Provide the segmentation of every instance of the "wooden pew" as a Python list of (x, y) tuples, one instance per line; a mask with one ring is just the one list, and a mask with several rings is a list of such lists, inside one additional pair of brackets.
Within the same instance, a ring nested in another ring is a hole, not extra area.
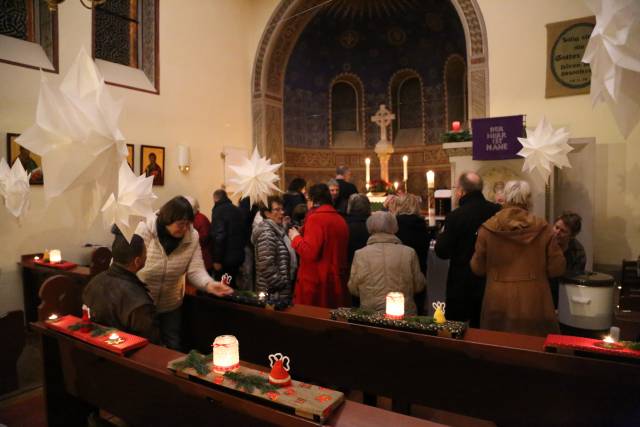
[(39, 297), (41, 302), (38, 308), (38, 321), (45, 321), (50, 315), (54, 313), (60, 316), (69, 314), (77, 316), (81, 316), (82, 299), (82, 294), (84, 287), (65, 275), (54, 275), (45, 280), (39, 290)]
[(24, 314), (22, 310), (5, 313), (0, 313), (0, 336), (3, 341), (0, 352), (0, 395), (11, 392), (18, 389), (19, 385), (18, 380), (17, 368), (16, 364), (25, 346), (26, 338), (24, 323)]
[(298, 306), (279, 312), (234, 303), (206, 296), (186, 295), (184, 305), (183, 328), (186, 346), (205, 351), (217, 335), (232, 334), (239, 338), (241, 359), (254, 363), (265, 363), (267, 354), (281, 352), (291, 357), (293, 370), (308, 381), (385, 396), (438, 409), (494, 421), (500, 425), (618, 425), (627, 426), (633, 420), (640, 420), (640, 365), (624, 361), (605, 360), (562, 354), (544, 353), (543, 348), (544, 338), (474, 329), (470, 329), (462, 341), (329, 320), (329, 310), (316, 307)]
[[(32, 328), (42, 336), (45, 384), (45, 396), (48, 426), (84, 426), (88, 415), (97, 408), (101, 408), (133, 425), (147, 426), (196, 426), (200, 425), (241, 426), (318, 426), (313, 422), (176, 376), (166, 368), (168, 362), (183, 354), (156, 345), (149, 345), (125, 357), (119, 356), (46, 328), (42, 322), (32, 323)], [(329, 419), (327, 425), (336, 426), (430, 426), (434, 427), (442, 425), (347, 401)]]

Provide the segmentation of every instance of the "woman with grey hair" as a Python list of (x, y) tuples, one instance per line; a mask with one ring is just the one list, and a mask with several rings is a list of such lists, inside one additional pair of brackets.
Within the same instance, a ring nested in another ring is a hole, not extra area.
[(371, 207), (370, 202), (367, 196), (363, 194), (352, 194), (349, 198), (348, 203), (346, 221), (349, 228), (349, 234), (348, 257), (349, 265), (351, 265), (356, 250), (360, 249), (366, 246), (369, 235), (366, 225), (367, 220), (371, 214)]
[(414, 295), (425, 289), (426, 283), (425, 277), (420, 270), (419, 261), (414, 250), (402, 244), (395, 234), (398, 230), (398, 225), (395, 216), (388, 212), (375, 212), (367, 220), (366, 225), (371, 236), (368, 240), (365, 248), (355, 251), (348, 287), (352, 295), (360, 298), (362, 308), (367, 310), (384, 311), (388, 292), (402, 292), (404, 296), (406, 314), (417, 314)]
[(341, 197), (340, 191), (340, 187), (339, 183), (335, 178), (331, 178), (327, 183), (331, 195), (332, 203), (334, 209), (344, 216), (346, 213), (347, 205), (347, 201)]
[(480, 323), (481, 328), (502, 331), (544, 336), (550, 333), (559, 333), (559, 327), (555, 314), (548, 278), (561, 275), (566, 267), (562, 251), (553, 236), (553, 229), (546, 221), (530, 213), (531, 192), (529, 184), (525, 181), (508, 181), (504, 189), (505, 203), (503, 209), (484, 223), (479, 229), (474, 254), (470, 263), (472, 271), (478, 275), (487, 277), (486, 289), (483, 301)]

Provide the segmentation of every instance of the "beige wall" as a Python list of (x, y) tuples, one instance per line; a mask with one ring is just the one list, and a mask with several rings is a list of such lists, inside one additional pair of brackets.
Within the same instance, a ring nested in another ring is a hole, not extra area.
[(536, 1), (520, 0), (478, 0), (487, 27), (490, 82), (490, 114), (496, 116), (520, 113), (527, 114), (528, 126), (535, 126), (544, 113), (556, 128), (562, 126), (569, 128), (572, 138), (585, 137), (595, 137), (597, 142), (594, 253), (596, 263), (619, 264), (622, 258), (638, 257), (640, 249), (640, 126), (625, 140), (617, 129), (608, 107), (601, 105), (592, 110), (590, 95), (545, 99), (546, 33), (545, 24), (592, 15), (582, 0), (540, 0)]
[[(250, 80), (257, 43), (275, 2), (255, 0), (189, 0), (188, 5), (179, 0), (161, 0), (160, 5), (160, 96), (109, 86), (113, 97), (125, 99), (120, 127), (128, 142), (136, 145), (136, 164), (138, 159), (140, 144), (166, 146), (166, 178), (164, 187), (153, 187), (158, 196), (157, 207), (176, 194), (190, 194), (199, 198), (203, 212), (209, 215), (211, 207), (211, 193), (223, 180), (221, 154), (222, 146), (249, 147), (251, 142)], [(111, 239), (99, 220), (89, 225), (81, 222), (82, 202), (79, 192), (71, 192), (46, 204), (41, 187), (32, 187), (30, 212), (21, 224), (0, 207), (0, 313), (22, 307), (22, 285), (16, 264), (20, 255), (54, 247), (61, 248), (65, 259), (83, 263), (87, 262), (90, 250), (80, 247), (85, 243), (109, 243)], [(39, 86), (39, 71), (0, 63), (0, 137), (2, 141), (0, 157), (5, 157), (4, 138), (6, 132), (22, 132), (34, 122)], [(81, 46), (91, 52), (91, 13), (76, 0), (69, 0), (59, 6), (60, 50), (60, 75), (46, 74), (49, 79), (59, 80), (70, 66)], [(181, 143), (191, 146), (192, 168), (188, 175), (182, 175), (176, 167), (177, 145)]]
[[(161, 96), (151, 95), (110, 86), (111, 94), (126, 101), (120, 127), (130, 143), (166, 146), (166, 186), (155, 187), (159, 205), (176, 194), (191, 194), (199, 198), (204, 212), (211, 211), (210, 191), (222, 181), (222, 163), (219, 154), (223, 146), (249, 147), (251, 139), (250, 80), (255, 52), (266, 23), (278, 2), (274, 0), (189, 0), (189, 7), (177, 0), (162, 0), (160, 14)], [(534, 125), (544, 113), (555, 126), (567, 126), (573, 137), (595, 137), (598, 143), (595, 236), (595, 260), (599, 263), (617, 263), (640, 252), (640, 127), (625, 141), (618, 131), (608, 108), (601, 106), (592, 110), (589, 95), (544, 99), (547, 23), (590, 15), (582, 0), (478, 0), (487, 26), (490, 79), (490, 112), (493, 116), (527, 113), (529, 125)], [(99, 222), (79, 227), (78, 213), (82, 211), (82, 200), (76, 191), (45, 204), (42, 188), (32, 187), (31, 210), (21, 225), (0, 208), (0, 312), (22, 307), (21, 282), (16, 265), (20, 254), (39, 251), (46, 247), (59, 246), (67, 259), (85, 263), (89, 251), (80, 247), (86, 242), (107, 243), (110, 238)], [(38, 92), (38, 72), (0, 63), (0, 137), (6, 132), (21, 132), (33, 122)], [(90, 52), (91, 16), (76, 0), (60, 4), (60, 67), (63, 75), (82, 45)], [(179, 142), (189, 145), (192, 151), (192, 171), (187, 175), (179, 174), (176, 165), (176, 146)]]

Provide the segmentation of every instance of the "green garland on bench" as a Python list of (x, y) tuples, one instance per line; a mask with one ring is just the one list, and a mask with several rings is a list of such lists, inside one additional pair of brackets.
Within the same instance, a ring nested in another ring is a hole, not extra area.
[(210, 369), (208, 365), (208, 361), (211, 360), (212, 355), (203, 355), (195, 350), (191, 350), (188, 354), (186, 358), (181, 361), (172, 363), (172, 367), (179, 371), (183, 371), (188, 368), (192, 368), (200, 375), (206, 375), (210, 373)]
[(105, 335), (117, 329), (110, 327), (106, 327), (93, 323), (87, 325), (79, 321), (78, 323), (68, 326), (68, 330), (77, 331), (83, 328), (83, 327), (87, 327), (92, 337), (97, 337)]
[(278, 389), (269, 382), (267, 378), (257, 375), (249, 375), (236, 372), (225, 372), (224, 377), (236, 383), (236, 388), (240, 390), (244, 389), (248, 393), (252, 393), (256, 387), (261, 393), (274, 392)]
[(386, 318), (384, 313), (358, 308), (353, 308), (341, 307), (330, 312), (331, 319), (336, 320), (344, 319), (350, 322), (370, 325), (373, 326), (398, 329), (412, 332), (423, 333), (431, 335), (448, 336), (455, 338), (462, 338), (466, 330), (467, 326), (466, 322), (452, 321), (447, 321), (443, 324), (439, 324), (434, 321), (432, 317), (426, 316), (406, 316), (402, 319), (397, 320)]

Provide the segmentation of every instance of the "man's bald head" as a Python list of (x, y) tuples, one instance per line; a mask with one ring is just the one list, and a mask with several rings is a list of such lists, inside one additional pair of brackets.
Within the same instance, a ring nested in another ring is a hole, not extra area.
[(476, 172), (470, 171), (471, 172), (466, 172), (460, 175), (458, 182), (458, 187), (465, 193), (463, 194), (468, 194), (477, 191), (482, 191), (483, 187), (483, 180)]

